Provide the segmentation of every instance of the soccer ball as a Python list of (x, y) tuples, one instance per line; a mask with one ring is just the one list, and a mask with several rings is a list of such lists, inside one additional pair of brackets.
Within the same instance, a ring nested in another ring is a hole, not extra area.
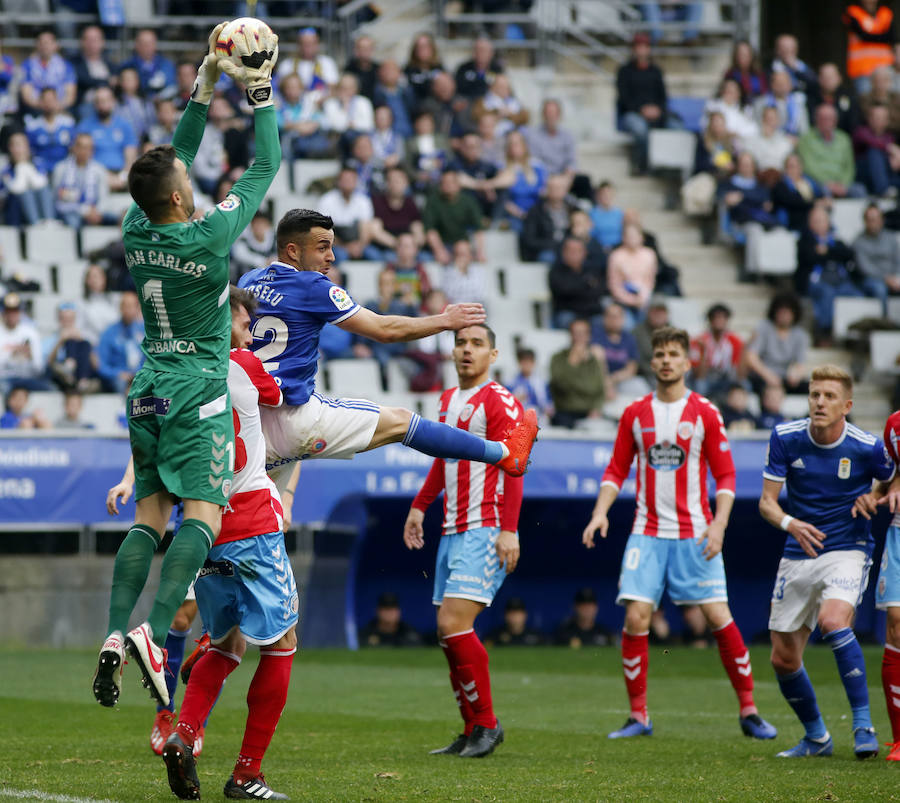
[(265, 47), (275, 40), (272, 31), (266, 23), (258, 19), (250, 17), (242, 17), (227, 23), (218, 36), (215, 47), (218, 54), (227, 58), (236, 65), (258, 69), (265, 61), (273, 58), (275, 50), (266, 50)]

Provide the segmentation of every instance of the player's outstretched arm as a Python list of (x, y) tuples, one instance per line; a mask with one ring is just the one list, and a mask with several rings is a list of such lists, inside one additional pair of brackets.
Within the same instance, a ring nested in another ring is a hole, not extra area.
[(609, 524), (607, 516), (608, 511), (618, 494), (619, 488), (611, 483), (602, 483), (591, 518), (582, 535), (583, 544), (589, 549), (595, 547), (594, 536), (598, 532), (603, 539), (607, 537)]
[(450, 304), (441, 314), (422, 317), (413, 317), (390, 315), (380, 315), (370, 310), (361, 307), (357, 313), (337, 324), (341, 328), (354, 333), (383, 343), (402, 342), (415, 340), (445, 331), (456, 331), (465, 327), (484, 323), (486, 316), (483, 306), (476, 303)]
[(786, 514), (777, 500), (783, 483), (764, 478), (762, 494), (759, 503), (759, 511), (763, 518), (774, 526), (784, 530), (794, 537), (806, 554), (812, 558), (817, 557), (818, 551), (822, 548), (826, 535), (811, 524)]
[(106, 503), (107, 510), (110, 515), (119, 515), (118, 503), (120, 502), (124, 505), (128, 500), (133, 492), (134, 480), (135, 479), (133, 457), (130, 457), (124, 474), (121, 480), (108, 491)]

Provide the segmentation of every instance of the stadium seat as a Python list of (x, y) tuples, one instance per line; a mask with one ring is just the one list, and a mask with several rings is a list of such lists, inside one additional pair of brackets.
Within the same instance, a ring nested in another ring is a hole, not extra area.
[(358, 260), (347, 260), (339, 265), (340, 270), (345, 274), (347, 289), (354, 301), (360, 304), (364, 304), (378, 296), (378, 275), (384, 266), (382, 262)]
[(544, 371), (548, 371), (552, 356), (557, 352), (568, 347), (570, 343), (569, 331), (548, 329), (533, 329), (518, 338), (518, 346), (532, 348), (536, 355), (538, 364)]
[(49, 292), (33, 295), (31, 301), (31, 316), (40, 331), (44, 335), (51, 335), (57, 331), (57, 307), (64, 300), (63, 296)]
[(83, 292), (83, 279), (88, 264), (86, 260), (73, 259), (57, 263), (53, 267), (55, 272), (57, 293), (70, 300), (75, 300), (81, 297)]
[(770, 231), (766, 231), (754, 228), (748, 237), (746, 252), (748, 260), (745, 266), (748, 272), (769, 275), (793, 275), (797, 267), (797, 241), (795, 235), (787, 229), (777, 228)]
[(329, 159), (298, 159), (293, 162), (293, 183), (296, 193), (303, 194), (307, 192), (310, 183), (317, 180), (335, 178), (339, 172), (340, 164), (337, 160)]
[(62, 393), (58, 391), (41, 391), (31, 393), (26, 410), (32, 413), (40, 409), (51, 424), (61, 417), (63, 413), (63, 404), (64, 398)]
[(799, 419), (807, 417), (809, 413), (809, 409), (808, 396), (804, 394), (786, 394), (781, 408), (781, 412), (787, 420)]
[(122, 396), (114, 393), (100, 393), (84, 395), (83, 416), (84, 420), (93, 423), (98, 431), (106, 433), (123, 431), (118, 417), (125, 412), (125, 404)]
[(80, 231), (81, 255), (86, 258), (90, 252), (101, 249), (115, 241), (121, 239), (121, 231), (119, 227), (115, 226), (84, 226)]
[(900, 373), (900, 366), (897, 361), (900, 356), (900, 332), (892, 331), (875, 331), (870, 334), (870, 344), (871, 364), (874, 371), (881, 373)]
[(422, 416), (429, 419), (437, 420), (442, 391), (434, 391), (425, 393), (415, 394), (417, 402), (417, 407), (416, 411)]
[(283, 160), (274, 178), (267, 191), (267, 197), (283, 196), (287, 196), (291, 194), (291, 187), (290, 164), (285, 160)]
[(66, 265), (78, 257), (78, 250), (76, 230), (56, 221), (45, 221), (24, 229), (25, 235), (25, 255), (28, 261), (38, 262), (46, 264)]
[(23, 261), (15, 263), (6, 263), (4, 266), (3, 275), (6, 279), (13, 277), (28, 281), (36, 281), (40, 286), (41, 293), (53, 293), (53, 278), (50, 266), (46, 264)]
[(457, 386), (459, 381), (454, 361), (448, 360), (441, 363), (441, 371), (443, 386), (446, 388)]
[(500, 269), (503, 288), (503, 296), (510, 299), (546, 301), (550, 299), (549, 280), (549, 267), (543, 263), (529, 262), (514, 262), (504, 261)]
[(883, 315), (881, 303), (878, 299), (870, 298), (844, 297), (837, 297), (834, 302), (834, 314), (832, 332), (835, 339), (840, 340), (845, 339), (851, 334), (849, 328), (852, 323), (865, 318), (879, 318)]
[(833, 201), (831, 209), (831, 220), (837, 238), (849, 245), (862, 231), (864, 227), (863, 217), (865, 209), (870, 202), (866, 199), (838, 199)]
[(513, 231), (486, 230), (484, 236), (486, 257), (488, 262), (503, 264), (519, 256), (517, 235)]
[(379, 366), (377, 361), (373, 359), (335, 359), (327, 361), (326, 365), (329, 381), (329, 391), (333, 396), (340, 397), (370, 398), (374, 393), (381, 392), (381, 375)]
[(10, 226), (0, 226), (0, 254), (4, 265), (16, 264), (23, 261), (22, 242), (21, 234), (18, 227)]
[[(677, 116), (687, 131), (693, 133), (699, 133), (702, 129), (702, 123), (705, 106), (707, 101), (705, 97), (692, 96), (673, 96), (668, 98), (668, 111)], [(696, 143), (696, 139), (692, 137), (689, 149), (692, 161), (691, 168), (693, 167), (693, 157)]]
[(387, 391), (392, 394), (408, 392), (409, 388), (409, 383), (406, 372), (403, 369), (403, 358), (393, 358), (388, 360), (386, 370)]
[(669, 314), (669, 319), (672, 326), (684, 329), (692, 336), (700, 333), (704, 328), (704, 318), (700, 302), (694, 299), (679, 297), (666, 297), (666, 304)]
[(660, 129), (651, 129), (648, 147), (648, 163), (651, 170), (671, 169), (680, 171), (685, 176), (689, 175), (693, 168), (696, 145), (696, 137), (691, 131)]
[(889, 297), (887, 303), (887, 318), (892, 321), (896, 322), (900, 322), (900, 297)]
[(381, 407), (394, 407), (406, 409), (414, 412), (418, 412), (418, 394), (407, 392), (380, 391), (371, 395), (371, 400), (378, 403)]
[(316, 209), (320, 196), (302, 193), (290, 194), (292, 193), (280, 194), (274, 194), (270, 193), (269, 198), (271, 201), (273, 224), (277, 226), (278, 221), (290, 210), (307, 208)]

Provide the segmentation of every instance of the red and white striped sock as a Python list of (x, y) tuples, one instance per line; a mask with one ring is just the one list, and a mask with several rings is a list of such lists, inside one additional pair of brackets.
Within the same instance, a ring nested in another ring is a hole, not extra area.
[(733, 620), (713, 632), (717, 642), (721, 660), (739, 700), (740, 710), (740, 716), (745, 717), (759, 712), (754, 701), (753, 693), (754, 683), (749, 654), (737, 625)]
[(449, 676), (452, 689), (462, 718), (464, 723), (464, 732), (466, 736), (470, 735), (474, 725), (474, 713), (466, 695), (463, 692), (458, 678), (456, 675), (452, 654), (444, 640), (439, 642), (443, 650), (449, 666)]
[(460, 633), (452, 634), (443, 638), (452, 659), (452, 673), (459, 684), (461, 705), (464, 699), (471, 707), (471, 721), (473, 726), (478, 725), (488, 728), (494, 728), (497, 724), (492, 705), (488, 653), (473, 629)]
[(187, 745), (192, 746), (196, 735), (206, 720), (219, 694), (226, 677), (240, 664), (241, 659), (236, 655), (213, 646), (195, 663), (186, 687), (176, 730)]
[(891, 723), (893, 743), (900, 742), (900, 649), (886, 643), (882, 661), (882, 680), (888, 713)]
[(649, 651), (648, 646), (649, 641), (647, 632), (635, 635), (623, 631), (621, 648), (624, 678), (627, 692), (630, 700), (631, 716), (638, 721), (647, 724), (649, 720), (647, 705), (647, 683)]

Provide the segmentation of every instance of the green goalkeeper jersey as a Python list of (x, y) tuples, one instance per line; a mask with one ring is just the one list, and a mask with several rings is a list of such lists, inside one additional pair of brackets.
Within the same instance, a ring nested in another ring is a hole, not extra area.
[[(122, 225), (126, 264), (135, 282), (144, 317), (145, 335), (142, 348), (146, 358), (145, 366), (153, 370), (210, 378), (227, 378), (231, 323), (229, 300), (229, 253), (232, 245), (256, 213), (279, 167), (281, 153), (275, 108), (269, 107), (254, 111), (256, 150), (255, 161), (233, 186), (229, 195), (201, 220), (154, 225), (135, 203), (130, 206)], [(206, 105), (189, 102), (175, 131), (172, 142), (178, 157), (190, 168), (204, 131), (207, 109)]]

